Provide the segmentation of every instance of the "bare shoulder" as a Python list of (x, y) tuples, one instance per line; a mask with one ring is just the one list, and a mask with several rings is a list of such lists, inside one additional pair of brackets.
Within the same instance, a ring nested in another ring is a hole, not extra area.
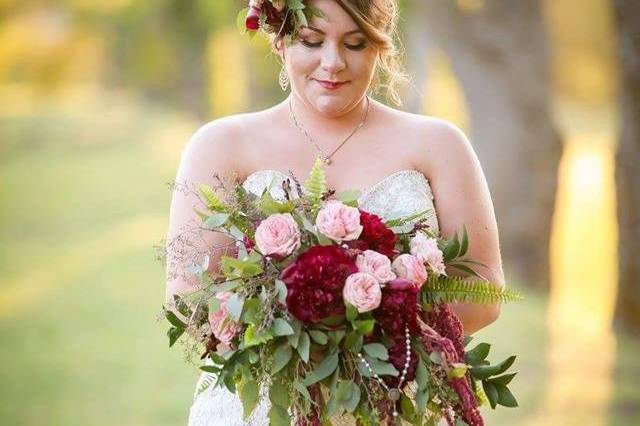
[(431, 116), (407, 112), (384, 106), (383, 112), (389, 117), (389, 121), (394, 123), (393, 127), (397, 127), (396, 134), (403, 135), (403, 139), (412, 153), (417, 168), (430, 178), (437, 179), (437, 175), (453, 166), (474, 161), (475, 154), (472, 146), (467, 136), (459, 127), (447, 120)]
[(260, 111), (230, 115), (216, 119), (202, 125), (192, 134), (182, 152), (181, 168), (186, 167), (198, 170), (215, 170), (224, 174), (243, 174), (244, 166), (241, 161), (242, 155), (247, 137), (248, 129), (256, 128), (259, 122), (264, 120), (265, 111)]

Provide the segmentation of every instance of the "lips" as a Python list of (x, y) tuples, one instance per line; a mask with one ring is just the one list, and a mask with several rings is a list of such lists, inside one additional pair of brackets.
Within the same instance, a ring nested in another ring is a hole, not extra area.
[(334, 82), (319, 80), (314, 80), (319, 83), (324, 89), (334, 90), (339, 88), (348, 82), (344, 81), (346, 82)]

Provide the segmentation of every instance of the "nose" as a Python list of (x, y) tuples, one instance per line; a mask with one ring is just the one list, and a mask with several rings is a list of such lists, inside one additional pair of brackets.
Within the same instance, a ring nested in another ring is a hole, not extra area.
[(340, 47), (333, 43), (325, 43), (325, 47), (323, 50), (321, 65), (322, 69), (331, 74), (331, 75), (335, 75), (346, 67), (346, 63), (343, 54)]

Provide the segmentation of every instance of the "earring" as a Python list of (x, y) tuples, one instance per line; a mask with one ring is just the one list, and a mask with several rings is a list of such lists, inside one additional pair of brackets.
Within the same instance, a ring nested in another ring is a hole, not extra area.
[(287, 73), (286, 73), (284, 65), (283, 65), (280, 72), (279, 77), (279, 84), (282, 90), (286, 92), (289, 85), (289, 78)]

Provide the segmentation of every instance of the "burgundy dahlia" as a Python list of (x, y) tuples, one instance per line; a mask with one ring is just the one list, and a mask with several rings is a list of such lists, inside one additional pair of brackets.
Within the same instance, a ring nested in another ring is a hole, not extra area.
[(376, 215), (359, 209), (360, 213), (360, 221), (363, 229), (358, 239), (354, 241), (346, 242), (350, 247), (365, 250), (370, 249), (383, 254), (392, 259), (397, 253), (395, 250), (396, 236), (392, 230), (385, 225), (380, 217)]
[(286, 301), (288, 309), (295, 317), (308, 324), (314, 324), (327, 317), (343, 314), (345, 310), (342, 292), (346, 278), (353, 273), (358, 271), (355, 261), (340, 246), (313, 246), (299, 256), (297, 260), (282, 271), (281, 278), (287, 286), (288, 293)]
[(405, 326), (409, 326), (410, 333), (414, 334), (419, 331), (416, 318), (417, 312), (417, 305), (418, 287), (414, 282), (401, 278), (397, 278), (387, 283), (382, 292), (382, 300), (380, 305), (374, 312), (374, 316), (378, 324), (386, 334), (396, 341), (399, 339), (404, 342), (405, 334)]

